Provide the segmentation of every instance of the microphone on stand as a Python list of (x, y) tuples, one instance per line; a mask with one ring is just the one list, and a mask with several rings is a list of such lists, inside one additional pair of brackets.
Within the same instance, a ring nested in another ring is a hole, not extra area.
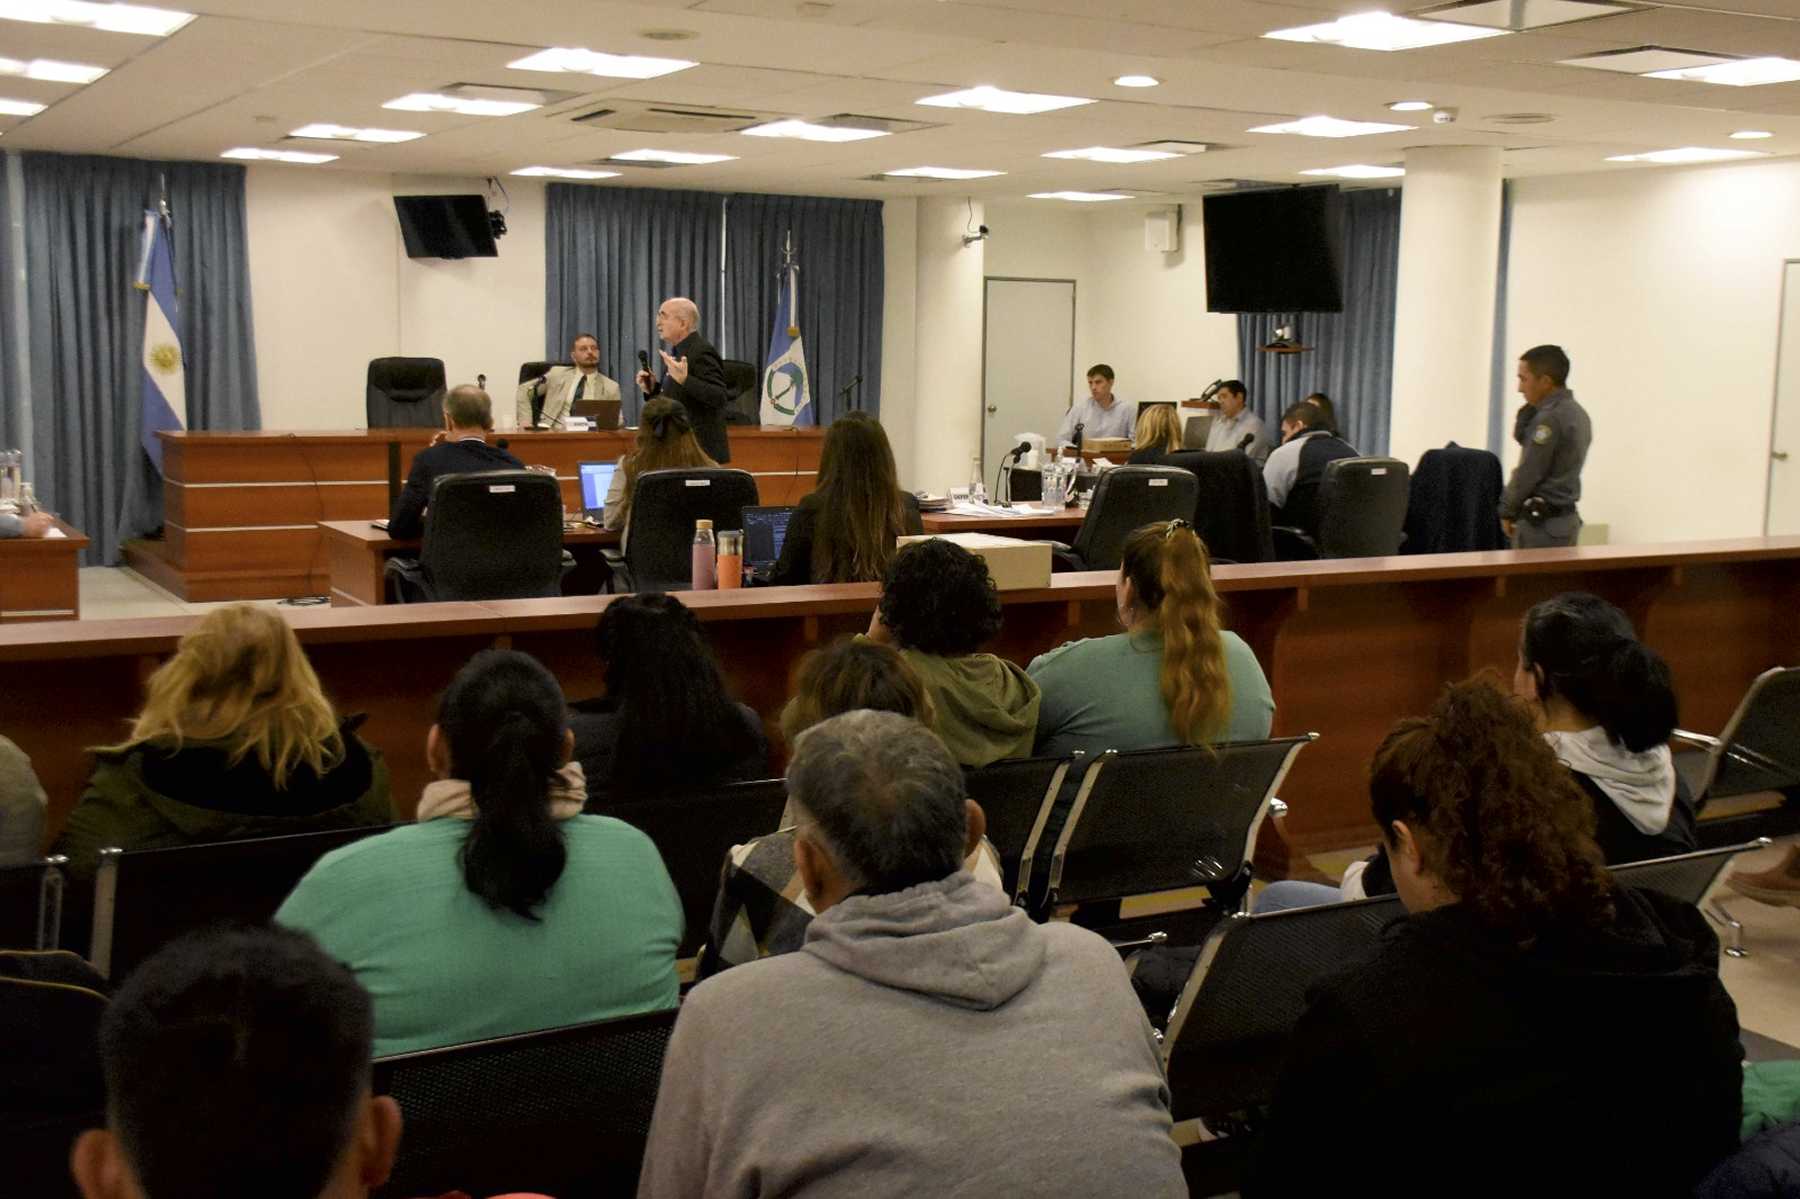
[[(850, 399), (853, 393), (859, 388), (864, 377), (859, 373), (837, 394), (840, 402)], [(850, 406), (852, 410), (859, 410), (859, 406), (853, 401)]]
[(1084, 439), (1084, 422), (1078, 422), (1074, 427), (1071, 439), (1074, 447), (1078, 453), (1082, 447)]
[(1243, 437), (1235, 448), (1240, 451), (1246, 451), (1253, 444), (1255, 437), (1255, 433), (1249, 433)]
[(1204, 403), (1212, 400), (1225, 383), (1225, 379), (1216, 379), (1205, 388), (1200, 397), (1200, 401)]

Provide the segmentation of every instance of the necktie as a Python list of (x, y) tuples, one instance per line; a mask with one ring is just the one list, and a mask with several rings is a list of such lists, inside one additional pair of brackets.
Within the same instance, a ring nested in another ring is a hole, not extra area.
[(583, 375), (578, 378), (578, 383), (573, 395), (573, 402), (578, 402), (582, 399), (584, 394), (586, 377)]

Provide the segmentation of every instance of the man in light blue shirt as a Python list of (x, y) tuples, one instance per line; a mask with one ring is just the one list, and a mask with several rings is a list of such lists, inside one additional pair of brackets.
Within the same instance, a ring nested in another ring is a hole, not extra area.
[(1247, 408), (1247, 390), (1242, 382), (1231, 380), (1222, 384), (1217, 393), (1219, 410), (1212, 420), (1205, 449), (1210, 452), (1221, 452), (1241, 448), (1254, 462), (1263, 463), (1268, 459), (1272, 447), (1262, 419)]
[(1086, 373), (1090, 396), (1072, 405), (1065, 416), (1058, 431), (1056, 445), (1060, 447), (1075, 444), (1074, 431), (1077, 425), (1082, 426), (1082, 443), (1103, 438), (1132, 439), (1136, 412), (1113, 395), (1114, 371), (1108, 364), (1098, 363)]

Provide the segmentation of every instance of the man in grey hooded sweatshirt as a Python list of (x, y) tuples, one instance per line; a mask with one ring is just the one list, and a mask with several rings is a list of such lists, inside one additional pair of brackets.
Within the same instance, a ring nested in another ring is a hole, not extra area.
[(799, 739), (786, 782), (797, 812), (796, 865), (817, 915), (801, 951), (739, 966), (697, 986), (684, 1004), (667, 1051), (639, 1197), (798, 1195), (878, 1199), (883, 1196), (1185, 1196), (1155, 1041), (1116, 952), (1096, 934), (1065, 924), (1038, 925), (961, 867), (986, 825), (979, 805), (965, 799), (962, 772), (934, 733), (898, 714), (857, 711), (822, 722)]

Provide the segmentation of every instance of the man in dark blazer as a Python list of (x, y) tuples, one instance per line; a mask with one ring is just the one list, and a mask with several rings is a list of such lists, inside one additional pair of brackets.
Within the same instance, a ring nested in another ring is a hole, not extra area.
[(485, 391), (469, 383), (452, 388), (445, 400), (445, 429), (438, 432), (428, 447), (415, 455), (406, 481), (394, 505), (388, 527), (389, 534), (398, 540), (422, 537), (424, 518), (434, 482), (439, 476), (511, 469), (524, 469), (524, 463), (507, 451), (487, 444), (486, 437), (493, 429), (491, 399)]
[(680, 401), (686, 408), (698, 443), (715, 462), (726, 463), (730, 458), (725, 416), (731, 397), (719, 352), (698, 333), (699, 311), (690, 299), (679, 297), (667, 299), (659, 308), (656, 318), (658, 336), (670, 344), (670, 351), (659, 351), (666, 370), (660, 381), (647, 370), (638, 371), (637, 383), (645, 396), (664, 395)]

